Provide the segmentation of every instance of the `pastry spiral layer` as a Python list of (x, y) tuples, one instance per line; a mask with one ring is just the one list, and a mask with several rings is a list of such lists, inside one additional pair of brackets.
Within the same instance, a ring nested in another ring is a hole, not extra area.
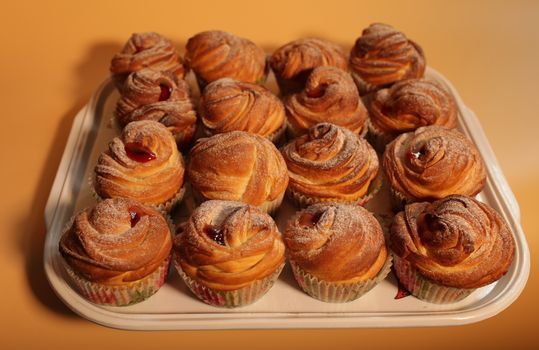
[(450, 93), (436, 83), (431, 81), (420, 79), (410, 79), (395, 84), (390, 88), (377, 91), (372, 100), (370, 106), (370, 123), (375, 132), (381, 132), (394, 135), (409, 131), (412, 131), (422, 126), (435, 125), (444, 126), (448, 128), (455, 128), (457, 123), (457, 108), (454, 100)]
[(174, 136), (179, 146), (186, 146), (192, 140), (196, 126), (196, 114), (190, 96), (190, 90), (188, 85), (184, 80), (178, 79), (168, 72), (156, 71), (152, 69), (143, 69), (129, 75), (122, 91), (122, 96), (117, 104), (115, 112), (117, 118), (122, 127), (133, 121), (144, 120), (155, 120), (165, 125)]
[(311, 206), (297, 213), (289, 222), (283, 236), (290, 259), (304, 270), (325, 281), (351, 283), (370, 279), (375, 277), (381, 269), (385, 262), (388, 254), (382, 230), (379, 223), (373, 215), (362, 207), (353, 205), (333, 203), (325, 204), (320, 203)]
[(431, 203), (415, 203), (407, 205), (404, 211), (397, 214), (392, 224), (390, 238), (392, 250), (401, 258), (407, 261), (423, 276), (441, 285), (458, 288), (477, 288), (496, 281), (506, 273), (512, 261), (515, 248), (512, 233), (500, 215), (489, 206), (470, 197), (453, 195)]
[(439, 199), (451, 194), (459, 194), (473, 196), (481, 191), (487, 178), (484, 163), (476, 147), (459, 131), (436, 126), (421, 127), (414, 132), (402, 134), (387, 146), (383, 158), (384, 170), (391, 188), (409, 201), (430, 200)]
[(284, 45), (276, 50), (269, 59), (269, 63), (275, 75), (282, 93), (286, 94), (303, 88), (308, 77), (313, 69), (322, 66), (333, 66), (344, 70), (348, 70), (348, 65), (347, 58), (342, 48), (333, 42), (315, 38), (307, 38), (293, 41)]
[(62, 236), (59, 245), (60, 251), (69, 266), (78, 274), (90, 281), (113, 285), (139, 280), (156, 270), (163, 261), (169, 256), (172, 246), (170, 229), (164, 217), (154, 209), (143, 205), (133, 200), (122, 198), (114, 198), (99, 202), (95, 207), (84, 210), (75, 217), (73, 223)]
[(366, 195), (370, 184), (378, 173), (379, 164), (377, 155), (373, 148), (364, 140), (348, 130), (329, 123), (321, 123), (310, 128), (306, 134), (295, 139), (281, 150), (289, 172), (289, 190), (309, 197), (313, 197), (318, 201), (355, 201)]
[(320, 67), (313, 70), (307, 80), (304, 90), (287, 96), (284, 102), (289, 123), (293, 134), (304, 134), (309, 127), (321, 122), (329, 122), (346, 128), (356, 133), (361, 133), (365, 126), (367, 118), (367, 111), (360, 98), (356, 87), (350, 75), (341, 69), (333, 67)]
[(234, 131), (213, 136), (199, 141), (192, 149), (190, 153), (190, 161), (188, 167), (188, 174), (192, 187), (206, 199), (221, 199), (242, 201), (251, 205), (259, 206), (266, 202), (277, 200), (284, 194), (288, 183), (288, 174), (284, 160), (278, 150), (270, 141), (263, 137), (245, 132), (239, 131)]
[(247, 39), (241, 38), (227, 32), (214, 30), (202, 32), (189, 39), (186, 46), (186, 52), (185, 56), (186, 64), (194, 71), (198, 78), (203, 84), (207, 84), (220, 78), (227, 77), (241, 81), (255, 83), (264, 79), (266, 75), (266, 56), (263, 50), (251, 41)]
[(145, 33), (134, 33), (126, 43), (121, 52), (115, 54), (111, 61), (110, 70), (112, 76), (120, 90), (123, 85), (125, 80), (130, 73), (148, 67), (160, 71), (166, 71), (171, 73), (178, 78), (184, 78), (185, 72), (182, 60), (173, 44), (169, 40), (158, 34), (153, 32), (147, 32)]
[(277, 227), (271, 217), (257, 208), (240, 202), (211, 200), (204, 203), (194, 211), (190, 218), (181, 228), (174, 241), (174, 250), (179, 259), (182, 270), (190, 277), (213, 289), (222, 290), (236, 290), (272, 274), (284, 264), (284, 245)]
[(222, 78), (207, 85), (203, 93), (200, 104), (202, 123), (209, 133), (214, 134), (237, 130), (244, 131), (264, 136), (269, 136), (277, 131), (283, 126), (285, 119), (285, 113), (283, 105), (279, 99), (268, 90), (260, 85), (242, 82), (227, 78)]
[(184, 165), (182, 156), (178, 151), (174, 138), (164, 125), (150, 120), (131, 122), (124, 128), (121, 137), (114, 138), (109, 145), (109, 149), (101, 154), (95, 169), (95, 190), (101, 198), (120, 197), (132, 198), (146, 204), (159, 205), (175, 197), (183, 185), (184, 179)]
[(350, 54), (350, 65), (352, 70), (355, 74), (361, 93), (365, 93), (383, 86), (402, 80), (414, 78), (421, 78), (424, 74), (426, 66), (424, 54), (420, 46), (410, 40), (401, 32), (386, 24), (376, 23), (363, 30), (361, 37), (358, 38)]

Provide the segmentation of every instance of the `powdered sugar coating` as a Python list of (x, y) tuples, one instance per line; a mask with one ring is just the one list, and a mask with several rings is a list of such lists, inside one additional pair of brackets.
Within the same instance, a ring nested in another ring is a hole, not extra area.
[(319, 203), (311, 206), (297, 213), (289, 222), (283, 236), (290, 259), (296, 263), (304, 270), (323, 280), (348, 282), (369, 279), (377, 275), (385, 262), (387, 254), (383, 232), (379, 223), (372, 214), (362, 207), (341, 203)]

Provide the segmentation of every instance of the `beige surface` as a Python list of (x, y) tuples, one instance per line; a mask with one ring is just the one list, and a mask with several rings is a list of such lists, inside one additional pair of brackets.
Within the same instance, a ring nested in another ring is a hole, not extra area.
[[(2, 123), (0, 145), (2, 152), (2, 198), (1, 202), (0, 271), (3, 276), (0, 327), (2, 348), (60, 348), (92, 349), (118, 346), (129, 348), (220, 349), (249, 347), (261, 349), (286, 348), (392, 348), (401, 347), (449, 349), (539, 347), (536, 322), (539, 286), (535, 253), (539, 247), (537, 206), (539, 170), (539, 98), (537, 86), (539, 79), (539, 1), (476, 2), (414, 2), (365, 4), (359, 1), (339, 2), (245, 2), (240, 6), (231, 0), (215, 4), (192, 1), (186, 4), (175, 1), (152, 6), (150, 1), (128, 1), (107, 6), (106, 1), (89, 1), (86, 5), (49, 2), (26, 3), (14, 1), (2, 5), (0, 16), (0, 54)], [(48, 286), (42, 271), (42, 249), (45, 232), (43, 210), (74, 115), (84, 105), (100, 82), (107, 77), (110, 57), (134, 31), (154, 30), (166, 35), (183, 47), (188, 37), (203, 29), (220, 28), (250, 38), (269, 49), (301, 36), (318, 35), (350, 46), (365, 26), (374, 21), (387, 22), (403, 30), (424, 48), (429, 64), (444, 74), (457, 88), (466, 104), (477, 113), (507, 178), (521, 206), (523, 227), (527, 235), (532, 257), (531, 275), (526, 289), (514, 304), (497, 316), (477, 324), (448, 328), (409, 329), (175, 332), (130, 332), (108, 329), (77, 317), (58, 300)]]

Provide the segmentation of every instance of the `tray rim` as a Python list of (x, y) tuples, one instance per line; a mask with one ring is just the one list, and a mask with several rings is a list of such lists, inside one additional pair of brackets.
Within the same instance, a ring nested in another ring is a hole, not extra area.
[(44, 270), (50, 285), (59, 298), (72, 310), (84, 318), (99, 324), (113, 328), (133, 330), (185, 330), (208, 329), (273, 329), (296, 328), (372, 328), (463, 325), (480, 321), (498, 314), (516, 300), (523, 290), (529, 275), (530, 265), (529, 249), (520, 222), (520, 209), (480, 124), (474, 112), (465, 105), (453, 85), (442, 75), (429, 66), (426, 74), (442, 82), (453, 94), (462, 117), (463, 130), (473, 140), (483, 157), (488, 159), (486, 166), (488, 175), (486, 180), (492, 182), (491, 186), (496, 202), (504, 212), (509, 224), (513, 230), (517, 246), (514, 265), (515, 271), (506, 287), (490, 301), (477, 307), (459, 311), (438, 311), (434, 314), (427, 315), (410, 312), (283, 312), (269, 313), (265, 312), (142, 314), (118, 313), (90, 303), (73, 295), (78, 296), (56, 272), (50, 251), (52, 236), (49, 232), (60, 214), (59, 210), (61, 195), (76, 156), (76, 151), (84, 145), (88, 136), (88, 123), (94, 116), (99, 102), (105, 93), (113, 88), (111, 80), (106, 78), (88, 102), (75, 116), (59, 167), (47, 201), (44, 214), (47, 231), (44, 247)]

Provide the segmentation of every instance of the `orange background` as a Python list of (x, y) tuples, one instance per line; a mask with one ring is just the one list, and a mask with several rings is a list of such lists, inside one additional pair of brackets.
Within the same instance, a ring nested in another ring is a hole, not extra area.
[[(131, 1), (109, 3), (105, 1), (72, 2), (44, 1), (12, 1), (2, 4), (0, 16), (0, 62), (1, 138), (0, 274), (2, 278), (0, 340), (3, 348), (55, 348), (96, 349), (117, 346), (130, 349), (164, 348), (221, 350), (246, 347), (260, 349), (286, 348), (335, 349), (410, 348), (464, 349), (473, 348), (522, 348), (539, 346), (537, 323), (539, 281), (534, 253), (539, 249), (537, 203), (539, 195), (539, 93), (539, 1), (439, 1), (367, 2), (351, 1), (269, 1), (171, 2)], [(44, 276), (42, 265), (44, 230), (43, 211), (75, 114), (88, 100), (95, 89), (107, 76), (110, 59), (134, 31), (157, 31), (172, 39), (182, 48), (188, 38), (199, 31), (218, 28), (249, 38), (269, 50), (290, 40), (305, 36), (321, 36), (350, 46), (365, 26), (376, 21), (389, 23), (402, 30), (424, 48), (429, 64), (444, 74), (457, 88), (466, 104), (476, 112), (521, 207), (523, 227), (527, 237), (532, 257), (531, 275), (526, 288), (518, 300), (499, 315), (476, 324), (456, 327), (401, 329), (128, 332), (110, 329), (94, 324), (75, 315), (55, 297)]]

